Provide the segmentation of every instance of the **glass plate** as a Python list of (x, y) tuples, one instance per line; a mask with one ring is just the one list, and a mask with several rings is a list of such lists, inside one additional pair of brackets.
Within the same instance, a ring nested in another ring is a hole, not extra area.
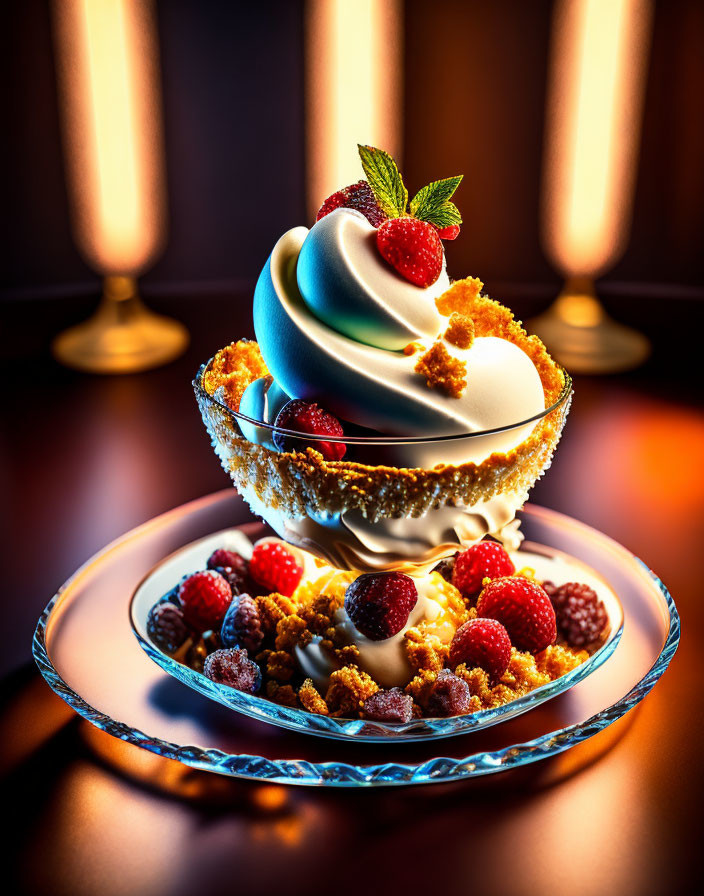
[[(388, 723), (354, 719), (334, 718), (276, 704), (260, 696), (255, 696), (215, 683), (202, 674), (179, 662), (163, 652), (151, 641), (147, 633), (147, 620), (150, 608), (184, 576), (206, 566), (207, 559), (216, 548), (225, 547), (246, 553), (250, 544), (240, 531), (229, 529), (206, 537), (190, 544), (161, 561), (138, 586), (130, 603), (130, 620), (137, 639), (148, 656), (168, 673), (208, 697), (236, 711), (286, 728), (320, 736), (382, 742), (389, 739), (411, 741), (454, 736), (493, 725), (525, 712), (566, 691), (602, 665), (614, 651), (620, 639), (623, 625), (623, 611), (617, 600), (606, 601), (609, 620), (609, 633), (603, 644), (584, 663), (557, 679), (505, 705), (452, 718), (414, 719), (407, 723)], [(523, 549), (549, 555), (559, 553), (539, 545), (524, 542)], [(258, 532), (252, 530), (251, 537), (255, 539), (272, 533), (263, 524)]]
[[(561, 695), (505, 722), (443, 741), (441, 755), (436, 741), (367, 743), (307, 737), (235, 713), (162, 672), (140, 649), (128, 621), (129, 594), (162, 558), (196, 540), (250, 518), (241, 499), (230, 489), (180, 507), (155, 519), (117, 540), (85, 564), (56, 594), (38, 621), (32, 649), (40, 670), (52, 688), (84, 718), (115, 737), (191, 766), (237, 777), (288, 783), (365, 786), (453, 781), (513, 769), (555, 755), (582, 742), (622, 717), (648, 693), (670, 663), (680, 638), (679, 616), (667, 589), (644, 564), (608, 537), (570, 518), (539, 507), (527, 506), (522, 515), (526, 538), (574, 557), (601, 573), (619, 595), (626, 618), (620, 643), (603, 665)], [(258, 531), (250, 524), (243, 531)]]

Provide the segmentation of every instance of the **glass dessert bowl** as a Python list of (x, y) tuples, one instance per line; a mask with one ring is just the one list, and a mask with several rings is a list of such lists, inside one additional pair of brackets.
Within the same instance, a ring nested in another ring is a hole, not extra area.
[[(560, 691), (614, 645), (620, 625), (606, 607), (619, 603), (608, 587), (537, 553), (522, 553), (516, 516), (533, 484), (549, 466), (569, 410), (572, 380), (504, 306), (483, 294), (478, 278), (448, 279), (441, 239), (455, 239), (461, 219), (450, 199), (462, 178), (434, 181), (410, 200), (393, 160), (381, 151), (359, 147), (366, 179), (326, 199), (312, 228), (294, 227), (277, 240), (254, 291), (253, 316), (257, 341), (232, 342), (201, 367), (192, 385), (217, 456), (241, 495), (279, 536), (232, 552), (220, 549), (150, 610), (151, 642), (218, 692), (223, 686), (295, 711), (372, 725), (402, 725), (408, 733), (453, 733), (524, 707), (529, 693)], [(465, 717), (465, 724), (432, 726), (429, 719)], [(338, 732), (339, 721), (318, 724)]]

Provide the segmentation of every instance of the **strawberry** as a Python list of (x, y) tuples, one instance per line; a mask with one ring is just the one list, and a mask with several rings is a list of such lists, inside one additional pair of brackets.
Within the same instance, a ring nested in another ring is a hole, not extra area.
[[(295, 399), (286, 403), (279, 411), (274, 426), (302, 433), (334, 437), (344, 437), (344, 431), (338, 419), (333, 415), (316, 404)], [(308, 446), (321, 453), (327, 461), (340, 461), (347, 451), (345, 443), (302, 439), (274, 430), (273, 442), (280, 451), (302, 451)]]
[(508, 668), (511, 654), (511, 641), (505, 627), (494, 618), (475, 618), (466, 622), (457, 629), (450, 646), (449, 664), (453, 670), (461, 663), (465, 663), (468, 667), (479, 667), (485, 670), (493, 681), (499, 680)]
[(361, 212), (374, 227), (378, 227), (387, 217), (386, 213), (380, 208), (370, 187), (366, 180), (362, 180), (338, 191), (326, 199), (317, 214), (316, 222), (338, 208), (350, 208)]
[(512, 643), (517, 649), (537, 653), (556, 641), (556, 619), (554, 610), (550, 599), (542, 587), (533, 581), (519, 576), (510, 576), (495, 579), (486, 586), (481, 593), (477, 605), (478, 616), (496, 619), (506, 628)]
[(271, 593), (276, 592), (288, 597), (292, 595), (301, 580), (303, 573), (303, 569), (298, 563), (294, 555), (282, 541), (265, 541), (255, 545), (250, 563), (250, 574), (257, 583), (265, 587)]
[(213, 570), (206, 570), (189, 575), (179, 586), (179, 598), (185, 620), (191, 628), (199, 632), (219, 629), (232, 598), (232, 592), (229, 584), (221, 574)]
[(452, 575), (452, 583), (467, 597), (471, 597), (479, 593), (482, 587), (483, 579), (487, 577), (492, 579), (513, 575), (515, 571), (514, 565), (503, 546), (497, 542), (483, 541), (473, 545), (458, 555), (456, 559)]
[(384, 259), (411, 283), (424, 288), (431, 286), (439, 278), (443, 264), (443, 247), (437, 230), (432, 224), (410, 217), (397, 217), (384, 222), (377, 231), (377, 246)]
[(346, 612), (356, 629), (363, 635), (373, 641), (380, 641), (391, 637), (403, 629), (417, 601), (417, 591), (412, 579), (407, 575), (396, 572), (363, 574), (353, 581), (346, 590), (344, 604)]

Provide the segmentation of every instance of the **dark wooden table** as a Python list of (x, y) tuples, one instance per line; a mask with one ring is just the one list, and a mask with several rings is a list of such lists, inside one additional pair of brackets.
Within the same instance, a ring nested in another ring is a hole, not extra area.
[[(3, 628), (0, 764), (6, 819), (3, 878), (12, 893), (92, 894), (311, 893), (404, 892), (522, 894), (665, 894), (683, 892), (700, 876), (703, 723), (697, 635), (703, 628), (702, 588), (704, 417), (693, 357), (700, 363), (699, 335), (679, 336), (682, 306), (651, 301), (643, 314), (656, 341), (654, 359), (638, 372), (618, 377), (577, 378), (573, 410), (551, 471), (534, 489), (532, 500), (582, 519), (623, 543), (661, 576), (678, 603), (683, 623), (682, 643), (670, 669), (641, 707), (627, 716), (619, 732), (572, 775), (563, 761), (558, 770), (458, 785), (369, 792), (337, 792), (241, 783), (190, 771), (95, 732), (53, 695), (28, 660), (35, 620), (59, 584), (86, 558), (131, 527), (188, 500), (222, 488), (226, 480), (210, 448), (189, 387), (196, 366), (222, 344), (249, 332), (249, 299), (245, 293), (153, 301), (183, 318), (190, 325), (194, 341), (186, 357), (161, 370), (119, 378), (88, 377), (62, 369), (49, 360), (46, 345), (51, 332), (84, 314), (90, 302), (20, 304), (5, 308), (2, 341), (5, 374), (2, 478)], [(701, 327), (701, 303), (686, 311)], [(514, 302), (525, 315), (535, 310), (527, 300)]]

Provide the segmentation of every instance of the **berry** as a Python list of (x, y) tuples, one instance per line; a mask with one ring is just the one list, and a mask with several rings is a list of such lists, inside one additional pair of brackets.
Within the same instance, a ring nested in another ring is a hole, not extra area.
[(256, 582), (268, 589), (269, 593), (277, 592), (288, 597), (292, 595), (301, 580), (303, 573), (303, 568), (298, 563), (294, 555), (282, 541), (265, 541), (255, 545), (250, 563), (250, 573)]
[(551, 583), (545, 583), (544, 587), (551, 586), (552, 594), (548, 593), (555, 611), (558, 631), (572, 647), (582, 647), (596, 640), (604, 630), (608, 622), (608, 617), (603, 603), (593, 589), (585, 584), (570, 582), (557, 588)]
[(410, 217), (402, 217), (388, 220), (381, 225), (377, 232), (377, 246), (383, 258), (407, 280), (416, 285), (425, 288), (436, 282), (442, 270), (443, 262), (443, 250), (441, 241), (436, 229), (432, 224)]
[(470, 706), (470, 690), (467, 683), (446, 669), (441, 669), (430, 691), (426, 706), (427, 714), (432, 717), (445, 717), (459, 715), (469, 712)]
[(380, 690), (368, 698), (363, 704), (363, 714), (365, 718), (376, 721), (389, 722), (400, 722), (404, 723), (410, 721), (413, 715), (413, 699), (398, 688), (393, 688), (389, 690)]
[(518, 649), (536, 653), (543, 650), (556, 640), (556, 624), (555, 613), (549, 598), (543, 588), (534, 581), (518, 576), (493, 579), (481, 592), (477, 605), (478, 616), (496, 619), (504, 625), (514, 646)]
[(438, 573), (448, 582), (452, 583), (453, 572), (458, 554), (457, 552), (452, 556), (441, 560), (436, 567), (434, 567), (433, 571)]
[(154, 605), (150, 611), (147, 622), (147, 632), (150, 639), (163, 651), (170, 654), (175, 653), (187, 639), (189, 633), (182, 610), (167, 598)]
[(386, 220), (387, 216), (379, 206), (367, 180), (361, 180), (356, 183), (336, 192), (327, 198), (316, 215), (316, 222), (338, 208), (348, 208), (355, 209), (362, 213), (373, 226), (377, 227)]
[(185, 579), (179, 587), (179, 599), (181, 603), (185, 620), (195, 631), (215, 630), (219, 629), (232, 597), (232, 592), (228, 583), (221, 574), (213, 570), (208, 570), (195, 573)]
[(243, 647), (253, 654), (261, 645), (264, 638), (259, 613), (255, 602), (248, 594), (234, 595), (225, 615), (220, 632), (220, 637), (224, 647)]
[(483, 579), (487, 577), (491, 579), (513, 575), (515, 568), (509, 556), (501, 544), (491, 541), (483, 541), (473, 545), (459, 554), (456, 560), (452, 581), (455, 586), (467, 597), (475, 596), (481, 591)]
[(460, 232), (460, 225), (456, 224), (450, 225), (441, 228), (437, 227), (438, 234), (441, 239), (450, 241), (456, 239)]
[[(297, 398), (286, 403), (279, 412), (275, 421), (275, 427), (292, 430), (302, 433), (335, 437), (344, 437), (344, 431), (338, 419), (315, 403), (309, 403)], [(314, 440), (308, 441), (274, 430), (273, 442), (280, 451), (299, 451), (308, 446), (321, 453), (327, 461), (340, 461), (346, 452), (346, 445), (340, 442), (331, 442)]]
[(247, 571), (247, 562), (239, 553), (225, 549), (219, 548), (214, 551), (210, 556), (206, 565), (208, 569), (231, 568), (231, 569), (240, 570), (245, 574)]
[(493, 681), (498, 681), (508, 668), (511, 654), (511, 642), (507, 631), (501, 623), (491, 618), (475, 618), (466, 622), (457, 629), (450, 646), (449, 662), (453, 671), (460, 663), (464, 663), (469, 667), (479, 667), (485, 670)]
[(354, 626), (361, 634), (374, 641), (384, 640), (398, 633), (406, 625), (409, 616), (416, 604), (418, 595), (415, 584), (409, 576), (396, 572), (362, 574), (346, 588), (344, 604), (345, 609)]
[(217, 683), (229, 686), (238, 690), (253, 694), (259, 690), (262, 678), (261, 671), (258, 665), (249, 659), (246, 650), (234, 648), (220, 649), (208, 655), (204, 661), (203, 672), (208, 678)]

